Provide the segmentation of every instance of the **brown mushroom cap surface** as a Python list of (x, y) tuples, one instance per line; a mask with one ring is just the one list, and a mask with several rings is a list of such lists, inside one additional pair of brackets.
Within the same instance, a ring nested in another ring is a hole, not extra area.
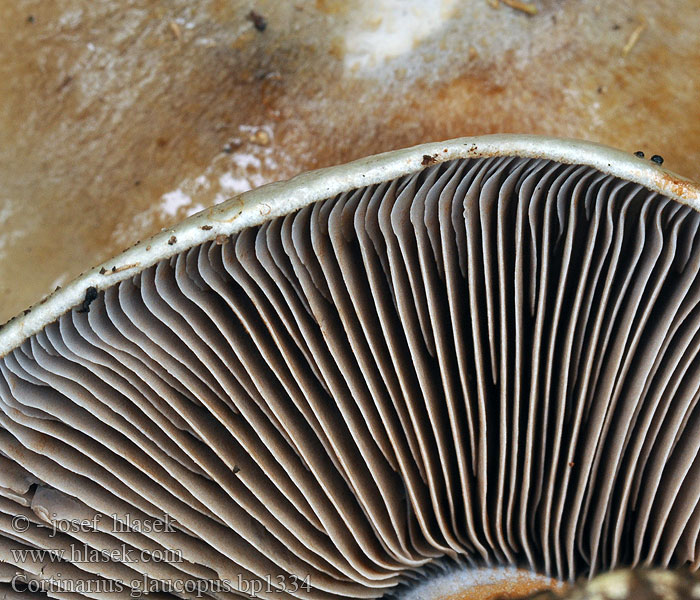
[[(534, 16), (495, 0), (353, 0), (221, 0), (7, 1), (0, 22), (0, 313), (0, 323), (87, 269), (203, 208), (239, 192), (306, 171), (432, 140), (497, 133), (528, 133), (579, 138), (664, 157), (669, 168), (700, 180), (700, 13), (696, 0), (568, 0), (525, 0), (538, 10)], [(249, 18), (251, 8), (268, 21), (262, 33)]]
[[(167, 582), (194, 581), (215, 598), (244, 594), (255, 581), (261, 598), (369, 598), (396, 595), (430, 575), (452, 567), (518, 566), (566, 581), (622, 566), (697, 565), (700, 527), (700, 414), (698, 410), (700, 331), (700, 214), (688, 205), (592, 167), (538, 158), (504, 156), (431, 162), (406, 175), (346, 191), (233, 234), (190, 247), (92, 295), (0, 358), (0, 561), (23, 571), (29, 581), (65, 581), (127, 582), (108, 597), (125, 598), (145, 579), (163, 597), (179, 594)], [(103, 562), (18, 558), (17, 550), (77, 547), (103, 551), (130, 549)], [(94, 523), (87, 530), (52, 533), (46, 523)], [(172, 531), (147, 531), (136, 524), (170, 521)], [(213, 590), (210, 582), (227, 582), (231, 589)]]

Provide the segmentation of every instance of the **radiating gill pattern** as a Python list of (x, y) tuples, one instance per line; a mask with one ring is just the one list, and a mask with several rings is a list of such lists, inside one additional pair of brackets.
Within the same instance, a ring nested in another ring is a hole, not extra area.
[[(392, 594), (448, 567), (518, 566), (565, 580), (622, 566), (699, 565), (700, 445), (700, 278), (699, 215), (688, 206), (591, 168), (532, 158), (455, 159), (403, 177), (341, 194), (225, 238), (193, 247), (105, 290), (92, 302), (65, 313), (0, 360), (0, 592), (12, 589), (10, 574), (19, 569), (27, 581), (46, 581), (60, 571), (64, 580), (148, 581), (153, 597), (191, 597), (167, 586), (172, 581), (199, 582), (211, 598), (244, 596), (251, 582), (260, 582), (259, 598), (374, 598)], [(99, 550), (130, 549), (139, 559), (73, 563), (14, 551), (77, 546)], [(171, 530), (157, 531), (115, 525), (153, 520), (173, 522)], [(48, 524), (94, 522), (82, 531), (53, 531)], [(49, 591), (55, 597), (95, 597), (63, 586)], [(133, 591), (128, 584), (107, 597), (128, 599)], [(148, 560), (174, 550), (182, 560)]]

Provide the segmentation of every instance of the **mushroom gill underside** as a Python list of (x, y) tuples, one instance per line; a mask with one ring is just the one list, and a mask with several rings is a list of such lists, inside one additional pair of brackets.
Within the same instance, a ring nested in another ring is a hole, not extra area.
[[(12, 597), (18, 570), (29, 592), (60, 598), (130, 598), (139, 588), (153, 598), (192, 597), (192, 585), (215, 599), (255, 593), (262, 598), (373, 598), (398, 594), (442, 570), (513, 565), (567, 581), (623, 566), (698, 566), (700, 450), (700, 281), (699, 214), (686, 205), (589, 167), (514, 157), (450, 160), (393, 180), (347, 192), (226, 237), (191, 248), (102, 291), (89, 306), (73, 308), (0, 360), (0, 591)], [(104, 558), (82, 561), (74, 549)]]

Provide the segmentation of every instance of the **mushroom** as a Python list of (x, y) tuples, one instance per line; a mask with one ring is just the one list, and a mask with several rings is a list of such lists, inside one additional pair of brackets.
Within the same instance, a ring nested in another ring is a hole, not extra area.
[(454, 579), (485, 572), (466, 586), (478, 586), (518, 567), (528, 574), (521, 589), (598, 574), (622, 566), (698, 566), (700, 438), (698, 356), (700, 349), (700, 188), (648, 161), (591, 143), (524, 136), (487, 136), (419, 146), (304, 175), (244, 194), (206, 211), (102, 264), (0, 329), (0, 586), (62, 597), (126, 598), (142, 592), (158, 597), (365, 598), (398, 597), (444, 572)]
[(700, 581), (695, 573), (691, 573), (684, 569), (665, 570), (661, 569), (621, 569), (602, 574), (588, 581), (582, 581), (562, 594), (550, 590), (539, 591), (522, 598), (522, 600), (637, 600), (641, 598), (645, 600), (668, 600), (696, 598), (700, 595)]

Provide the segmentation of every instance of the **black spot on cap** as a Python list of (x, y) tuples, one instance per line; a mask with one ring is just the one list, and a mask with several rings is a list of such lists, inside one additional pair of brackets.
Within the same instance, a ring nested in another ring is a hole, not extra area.
[(77, 312), (81, 313), (85, 313), (89, 312), (89, 308), (91, 303), (97, 298), (98, 294), (97, 288), (94, 286), (89, 286), (86, 291), (84, 300), (81, 307)]

